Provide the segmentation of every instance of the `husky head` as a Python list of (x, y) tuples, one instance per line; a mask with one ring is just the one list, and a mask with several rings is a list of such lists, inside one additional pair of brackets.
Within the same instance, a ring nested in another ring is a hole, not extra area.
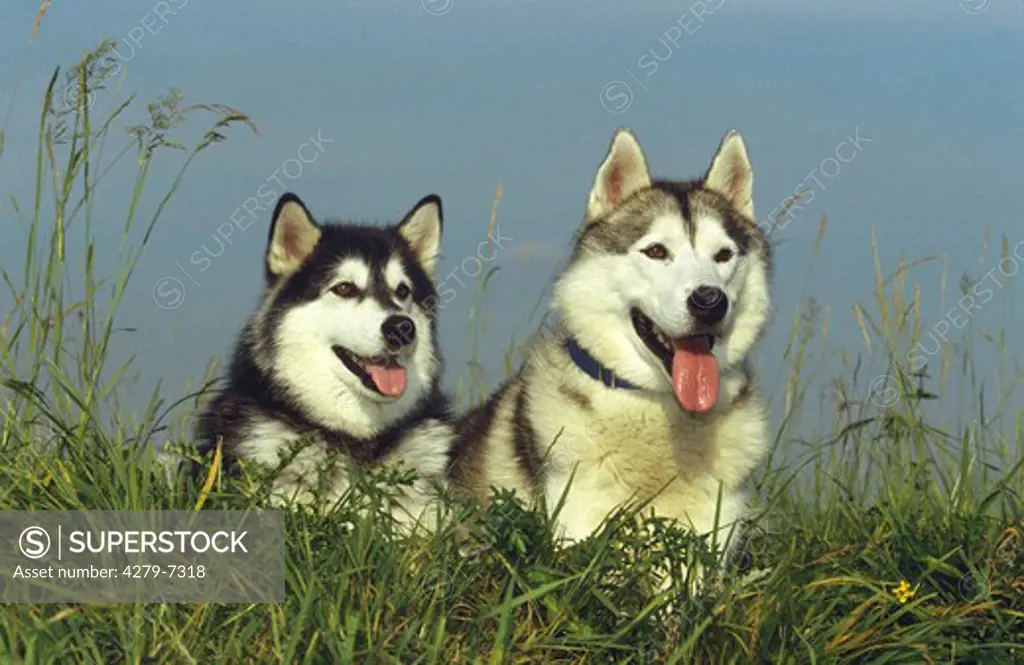
[(644, 154), (632, 132), (621, 128), (615, 135), (589, 195), (586, 215), (576, 240), (572, 261), (555, 286), (554, 301), (568, 331), (599, 361), (618, 376), (645, 390), (673, 393), (683, 409), (692, 413), (709, 412), (718, 404), (721, 376), (737, 372), (766, 324), (770, 308), (768, 288), (770, 256), (766, 239), (756, 225), (752, 197), (753, 171), (741, 136), (733, 130), (725, 135), (703, 179), (681, 182), (651, 179)]
[(431, 194), (418, 202), (399, 224), (385, 228), (344, 224), (318, 224), (298, 197), (289, 193), (281, 197), (275, 208), (265, 256), (267, 291), (248, 333), (256, 363), (289, 400), (312, 420), (357, 436), (371, 436), (410, 411), (437, 389), (442, 362), (435, 343), (436, 325), (435, 310), (427, 304), (436, 301), (434, 279), (442, 229), (441, 199)]

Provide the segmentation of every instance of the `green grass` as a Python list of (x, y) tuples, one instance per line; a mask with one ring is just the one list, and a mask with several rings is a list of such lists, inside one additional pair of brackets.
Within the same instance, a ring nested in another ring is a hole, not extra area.
[[(571, 548), (555, 547), (548, 519), (502, 494), (487, 510), (454, 504), (455, 514), (434, 537), (400, 538), (385, 517), (364, 505), (385, 491), (368, 482), (331, 516), (296, 511), (287, 518), (287, 601), (280, 605), (7, 605), (0, 609), (0, 663), (244, 663), (249, 662), (372, 663), (1008, 663), (1024, 660), (1024, 537), (1021, 409), (997, 398), (998, 414), (983, 413), (981, 395), (962, 413), (957, 431), (944, 431), (934, 415), (958, 408), (915, 386), (896, 367), (930, 321), (920, 320), (920, 290), (906, 283), (916, 264), (905, 259), (887, 276), (879, 258), (873, 303), (855, 306), (866, 349), (829, 350), (829, 309), (811, 302), (795, 320), (784, 360), (786, 375), (765, 391), (786, 414), (777, 430), (771, 462), (758, 477), (754, 521), (740, 555), (703, 596), (688, 595), (681, 580), (666, 594), (653, 594), (654, 571), (708, 555), (701, 543), (667, 524), (651, 520), (639, 525), (621, 515), (592, 538)], [(32, 201), (10, 200), (0, 219), (5, 226), (20, 218), (29, 235), (21, 274), (1, 273), (15, 305), (0, 321), (4, 393), (0, 459), (0, 509), (239, 509), (255, 506), (267, 490), (267, 475), (217, 479), (208, 493), (201, 482), (169, 482), (165, 468), (146, 446), (157, 436), (187, 436), (166, 414), (179, 403), (194, 407), (194, 395), (166, 402), (156, 393), (141, 418), (121, 417), (118, 396), (131, 389), (131, 362), (111, 368), (107, 360), (119, 303), (152, 230), (190, 163), (248, 118), (227, 106), (185, 105), (176, 93), (149, 106), (126, 140), (114, 128), (137, 111), (132, 99), (96, 123), (84, 105), (72, 114), (60, 108), (62, 86), (56, 74), (45, 91)], [(125, 196), (124, 238), (113, 275), (97, 275), (91, 207), (110, 167), (123, 160), (135, 161), (136, 180)], [(784, 459), (813, 385), (807, 378), (836, 354), (849, 358), (848, 370), (833, 389), (842, 398), (828, 433)], [(79, 86), (78, 100), (105, 80), (101, 49), (72, 68), (63, 85)], [(971, 346), (956, 346), (959, 373), (951, 371), (950, 349), (942, 352), (940, 394), (956, 376), (968, 382), (975, 370)], [(881, 408), (865, 396), (870, 378), (886, 373), (899, 377), (900, 400)], [(473, 546), (461, 552), (453, 529), (457, 517), (468, 522)], [(170, 181), (156, 185), (150, 167), (158, 159), (174, 167)], [(989, 341), (1003, 358), (1012, 353), (1013, 337), (993, 335)], [(482, 394), (472, 377), (458, 385), (465, 402)], [(209, 124), (192, 146), (178, 141), (205, 118)], [(483, 282), (475, 293), (474, 317), (488, 304)], [(1003, 386), (1020, 380), (1011, 363), (1003, 363)], [(161, 192), (155, 210), (142, 210), (154, 187)], [(896, 591), (904, 580), (914, 594), (908, 600)], [(510, 366), (521, 347), (509, 349)]]

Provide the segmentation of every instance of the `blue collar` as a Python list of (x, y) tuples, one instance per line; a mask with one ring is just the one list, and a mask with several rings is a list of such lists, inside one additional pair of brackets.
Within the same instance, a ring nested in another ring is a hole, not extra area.
[(570, 337), (565, 344), (565, 348), (573, 362), (584, 372), (593, 378), (602, 382), (606, 387), (633, 390), (638, 390), (638, 387), (621, 378), (616, 378), (614, 372), (610, 369), (605, 367), (577, 343), (575, 339)]

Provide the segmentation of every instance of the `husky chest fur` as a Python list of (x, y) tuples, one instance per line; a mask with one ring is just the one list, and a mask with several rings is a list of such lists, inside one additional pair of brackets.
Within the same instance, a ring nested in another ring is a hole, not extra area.
[(769, 319), (770, 250), (755, 221), (752, 197), (753, 174), (743, 141), (735, 131), (726, 135), (704, 178), (687, 182), (652, 180), (640, 146), (629, 130), (618, 130), (596, 177), (569, 264), (556, 281), (550, 314), (554, 317), (526, 354), (522, 368), (485, 403), (462, 418), (448, 471), (456, 484), (486, 502), (491, 486), (511, 488), (552, 508), (566, 495), (558, 519), (566, 537), (576, 540), (591, 534), (616, 507), (649, 500), (649, 510), (707, 534), (717, 528), (727, 532), (744, 513), (743, 484), (767, 449), (766, 416), (759, 401), (748, 355)]
[(349, 487), (344, 466), (401, 465), (416, 471), (421, 478), (412, 490), (404, 491), (396, 516), (406, 523), (416, 519), (428, 502), (430, 483), (443, 478), (445, 460), (452, 437), (448, 402), (438, 387), (443, 364), (436, 342), (436, 331), (434, 274), (439, 252), (442, 224), (441, 201), (432, 195), (421, 200), (398, 225), (384, 228), (346, 224), (318, 224), (297, 196), (285, 194), (276, 205), (266, 253), (266, 290), (260, 305), (243, 330), (235, 350), (225, 386), (199, 419), (200, 444), (210, 449), (221, 438), (227, 460), (247, 459), (274, 466), (300, 440), (310, 442), (277, 479), (275, 502), (310, 501), (321, 464), (331, 451), (338, 453), (343, 464), (328, 475), (327, 499), (337, 499)]

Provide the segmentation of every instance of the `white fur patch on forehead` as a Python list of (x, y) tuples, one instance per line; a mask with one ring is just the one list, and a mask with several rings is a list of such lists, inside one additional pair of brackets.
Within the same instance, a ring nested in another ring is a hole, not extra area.
[(367, 288), (370, 280), (370, 266), (364, 261), (358, 258), (345, 258), (335, 267), (335, 280), (338, 282), (351, 282), (361, 290)]
[(678, 209), (674, 211), (665, 211), (655, 217), (650, 224), (647, 232), (638, 240), (637, 245), (645, 245), (655, 241), (664, 244), (671, 250), (675, 250), (682, 246), (690, 244), (684, 220)]
[(716, 215), (700, 215), (693, 222), (695, 230), (694, 235), (694, 246), (699, 250), (714, 253), (724, 248), (736, 249), (736, 243), (730, 236), (721, 220)]
[(411, 281), (401, 260), (397, 258), (391, 258), (385, 268), (384, 273), (385, 279), (389, 288), (394, 289), (401, 283), (405, 283), (411, 288)]

